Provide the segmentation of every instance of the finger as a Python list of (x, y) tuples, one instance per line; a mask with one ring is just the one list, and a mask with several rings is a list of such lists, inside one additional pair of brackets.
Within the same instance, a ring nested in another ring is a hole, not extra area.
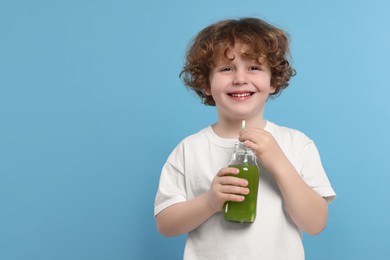
[(219, 183), (223, 185), (240, 186), (244, 187), (248, 186), (248, 181), (246, 179), (230, 176), (225, 176), (221, 178), (220, 177)]
[(255, 151), (260, 148), (260, 145), (252, 141), (248, 140), (246, 140), (245, 142), (244, 140), (244, 145), (249, 148), (253, 150), (254, 151)]
[(250, 128), (242, 129), (240, 132), (240, 136), (243, 135), (259, 134), (264, 134), (266, 131), (262, 129), (256, 128), (252, 128), (254, 127)]
[(228, 168), (222, 168), (217, 174), (217, 176), (221, 176), (220, 177), (230, 174), (238, 174), (239, 172), (240, 171), (236, 168), (230, 167), (226, 167)]
[(250, 140), (252, 141), (263, 138), (268, 134), (268, 132), (264, 130), (256, 128), (252, 128), (248, 129), (245, 129), (240, 132), (239, 139), (241, 141)]
[(244, 201), (245, 199), (245, 197), (241, 195), (229, 194), (225, 194), (224, 199), (223, 197), (224, 201), (240, 202)]
[(221, 188), (221, 192), (227, 194), (244, 195), (245, 195), (249, 194), (250, 190), (248, 188), (244, 187), (234, 186), (226, 185), (222, 187)]

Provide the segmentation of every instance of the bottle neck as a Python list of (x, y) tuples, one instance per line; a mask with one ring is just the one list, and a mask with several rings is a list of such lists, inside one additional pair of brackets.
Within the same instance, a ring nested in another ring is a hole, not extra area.
[(235, 149), (233, 154), (232, 156), (231, 165), (255, 165), (256, 163), (256, 157), (252, 149), (251, 149), (247, 147), (241, 142), (237, 142), (235, 145)]
[(243, 153), (243, 154), (245, 153), (249, 155), (254, 155), (254, 153), (252, 149), (247, 147), (248, 146), (245, 146), (243, 142), (238, 141), (237, 143), (236, 141), (235, 147), (235, 151), (233, 152), (238, 153)]

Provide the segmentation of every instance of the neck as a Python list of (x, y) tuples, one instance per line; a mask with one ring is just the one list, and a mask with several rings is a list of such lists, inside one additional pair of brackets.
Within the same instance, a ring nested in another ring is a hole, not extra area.
[[(242, 120), (244, 119), (237, 120), (221, 119), (221, 118), (212, 126), (215, 133), (219, 136), (223, 138), (232, 139), (237, 139), (239, 136), (239, 134), (242, 129)], [(246, 128), (253, 127), (264, 129), (266, 122), (263, 118), (256, 118), (252, 119), (245, 119), (246, 123)]]

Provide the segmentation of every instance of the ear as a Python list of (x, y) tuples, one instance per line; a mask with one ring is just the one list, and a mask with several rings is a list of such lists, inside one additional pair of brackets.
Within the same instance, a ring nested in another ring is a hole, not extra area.
[(204, 90), (205, 95), (210, 96), (211, 96), (211, 87), (210, 89), (209, 87)]
[(269, 93), (271, 94), (275, 93), (276, 89), (276, 87), (272, 86), (271, 85)]

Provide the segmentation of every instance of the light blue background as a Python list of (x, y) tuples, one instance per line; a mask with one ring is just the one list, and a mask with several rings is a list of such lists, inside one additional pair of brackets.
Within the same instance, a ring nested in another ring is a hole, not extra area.
[(181, 139), (214, 122), (216, 117), (214, 108), (203, 106), (195, 95), (184, 88), (178, 76), (188, 42), (200, 29), (220, 19), (253, 15), (264, 19), (286, 30), (291, 34), (293, 62), (298, 74), (279, 98), (269, 101), (265, 117), (273, 122), (302, 130), (316, 141), (326, 170), (338, 197), (330, 207), (328, 227), (322, 234), (314, 237), (304, 235), (307, 259), (325, 260), (348, 259), (390, 259), (389, 235), (390, 231), (389, 185), (390, 109), (389, 99), (390, 39), (390, 4), (386, 1), (303, 1), (207, 1), (101, 1), (42, 1), (0, 0), (0, 260), (103, 259), (181, 259), (186, 236), (166, 239), (157, 233), (153, 215), (153, 205), (161, 168), (167, 156)]

